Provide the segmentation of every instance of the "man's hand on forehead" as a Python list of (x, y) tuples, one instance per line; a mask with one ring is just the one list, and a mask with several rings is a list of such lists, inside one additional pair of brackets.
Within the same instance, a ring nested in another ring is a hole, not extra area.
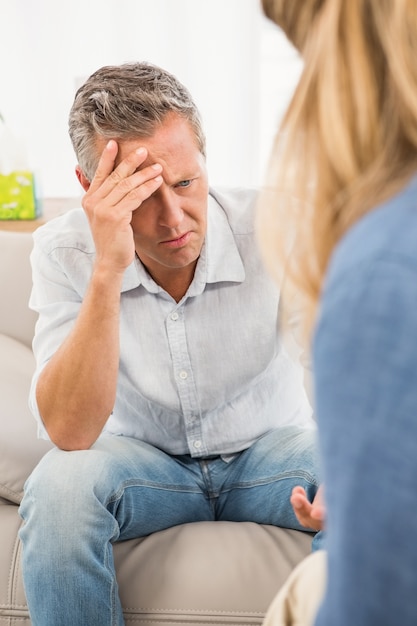
[(91, 183), (86, 183), (84, 187), (86, 191), (82, 204), (88, 218), (96, 248), (96, 257), (99, 262), (106, 267), (113, 267), (116, 273), (123, 273), (125, 269), (133, 260), (135, 253), (135, 246), (133, 232), (131, 224), (133, 213), (147, 199), (156, 191), (163, 181), (161, 174), (162, 166), (157, 163), (143, 166), (149, 152), (143, 147), (138, 147), (128, 152), (124, 158), (117, 164), (117, 157), (120, 153), (120, 148), (116, 140), (109, 140), (105, 146), (101, 154), (95, 175)]
[(163, 167), (157, 162), (143, 167), (148, 155), (147, 148), (141, 147), (133, 150), (118, 162), (118, 156), (120, 152), (118, 143), (114, 140), (110, 140), (103, 149), (95, 175), (90, 188), (93, 191), (99, 190), (106, 195), (111, 194), (114, 200), (119, 201), (131, 194), (135, 197), (136, 206), (132, 209), (137, 208), (138, 199), (141, 203), (154, 192), (162, 182), (161, 172)]

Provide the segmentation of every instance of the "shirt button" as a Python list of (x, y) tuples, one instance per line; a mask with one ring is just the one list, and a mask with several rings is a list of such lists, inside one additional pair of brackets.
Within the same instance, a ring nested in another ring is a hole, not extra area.
[(193, 445), (194, 445), (194, 448), (199, 449), (201, 448), (202, 444), (203, 443), (199, 440), (196, 440)]
[(186, 371), (185, 372), (184, 370), (179, 373), (179, 377), (183, 380), (187, 379), (188, 375)]
[(176, 321), (178, 320), (179, 316), (179, 315), (176, 311), (172, 313), (170, 317), (171, 317), (171, 320)]

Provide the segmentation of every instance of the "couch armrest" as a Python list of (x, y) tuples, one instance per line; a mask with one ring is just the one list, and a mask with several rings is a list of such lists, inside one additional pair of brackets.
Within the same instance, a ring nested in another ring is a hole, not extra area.
[(35, 364), (32, 352), (28, 347), (12, 338), (0, 334), (0, 497), (17, 504), (22, 500), (24, 482), (40, 459), (53, 446), (49, 442), (38, 440), (36, 422), (28, 407), (28, 396), (31, 379)]

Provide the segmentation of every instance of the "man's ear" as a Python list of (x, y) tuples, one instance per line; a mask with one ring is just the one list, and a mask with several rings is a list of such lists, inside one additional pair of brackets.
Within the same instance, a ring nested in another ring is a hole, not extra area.
[(80, 166), (78, 164), (75, 169), (76, 176), (84, 190), (84, 191), (88, 191), (89, 188), (91, 183), (90, 182), (86, 177), (83, 172)]

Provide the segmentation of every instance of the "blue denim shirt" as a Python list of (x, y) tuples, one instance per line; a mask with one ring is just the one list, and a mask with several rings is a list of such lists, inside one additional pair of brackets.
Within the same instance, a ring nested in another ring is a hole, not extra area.
[[(210, 192), (208, 204), (208, 226), (205, 240), (192, 283), (179, 304), (154, 282), (138, 259), (126, 270), (121, 296), (120, 363), (116, 404), (105, 426), (105, 432), (138, 438), (172, 454), (190, 454), (197, 457), (215, 454), (232, 454), (246, 448), (268, 431), (287, 424), (313, 425), (312, 412), (304, 390), (302, 368), (288, 357), (277, 331), (279, 292), (263, 265), (255, 243), (253, 219), (257, 193), (244, 190)], [(30, 406), (39, 423), (39, 436), (47, 437), (36, 405), (35, 394), (36, 382), (42, 369), (69, 332), (78, 314), (91, 275), (95, 251), (85, 214), (80, 208), (49, 222), (35, 232), (32, 257), (33, 285), (30, 305), (39, 315), (33, 347), (37, 363), (31, 391)]]
[(328, 589), (315, 626), (415, 626), (417, 622), (417, 252), (417, 180), (411, 184), (390, 201), (367, 214), (348, 232), (335, 251), (326, 280), (314, 342), (313, 357), (316, 407), (328, 513), (327, 542), (329, 564)]

